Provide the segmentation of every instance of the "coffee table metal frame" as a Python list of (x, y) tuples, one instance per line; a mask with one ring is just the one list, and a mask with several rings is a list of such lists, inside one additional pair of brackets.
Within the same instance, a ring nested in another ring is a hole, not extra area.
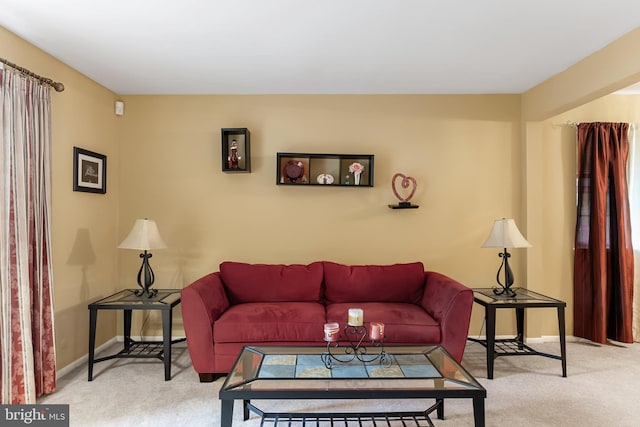
[[(234, 400), (243, 401), (243, 416), (246, 421), (251, 410), (263, 418), (261, 425), (268, 423), (276, 425), (283, 422), (287, 425), (306, 425), (310, 422), (316, 425), (323, 421), (339, 422), (345, 427), (351, 420), (356, 426), (366, 422), (375, 425), (379, 422), (390, 425), (393, 420), (405, 426), (411, 424), (422, 427), (421, 420), (433, 427), (428, 415), (436, 410), (439, 419), (444, 419), (444, 398), (470, 398), (473, 402), (474, 426), (485, 427), (484, 401), (486, 397), (486, 390), (461, 366), (440, 346), (399, 346), (386, 348), (388, 355), (424, 354), (431, 364), (443, 376), (437, 378), (443, 387), (432, 387), (418, 386), (416, 382), (435, 379), (430, 377), (398, 378), (299, 378), (292, 377), (274, 378), (259, 378), (263, 357), (269, 355), (319, 355), (326, 350), (322, 347), (292, 347), (246, 346), (242, 351), (219, 392), (221, 403), (221, 427), (232, 427)], [(251, 403), (251, 399), (268, 400), (351, 399), (426, 399), (435, 399), (435, 404), (424, 411), (402, 412), (330, 413), (264, 412)], [(364, 381), (360, 387), (344, 387), (344, 381)], [(388, 381), (393, 382), (393, 387), (386, 387), (382, 384), (392, 384)]]

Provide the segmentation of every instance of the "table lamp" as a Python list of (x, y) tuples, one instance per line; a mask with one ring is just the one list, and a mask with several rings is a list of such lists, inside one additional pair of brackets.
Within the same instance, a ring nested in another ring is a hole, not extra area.
[(161, 238), (155, 221), (146, 219), (137, 219), (130, 233), (117, 248), (142, 250), (145, 251), (139, 255), (142, 260), (142, 264), (137, 276), (137, 282), (141, 289), (135, 292), (135, 296), (144, 296), (151, 298), (157, 294), (157, 290), (150, 289), (154, 282), (155, 277), (148, 260), (153, 256), (148, 251), (154, 249), (162, 249), (167, 247)]
[[(513, 274), (508, 261), (511, 255), (506, 248), (520, 248), (531, 247), (531, 245), (522, 235), (518, 229), (513, 219), (502, 218), (494, 221), (493, 227), (489, 236), (482, 246), (484, 248), (503, 248), (503, 252), (499, 253), (499, 257), (503, 260), (495, 278), (499, 286), (493, 289), (494, 294), (499, 295), (505, 294), (511, 297), (515, 297), (516, 292), (511, 289), (514, 281)], [(501, 270), (504, 270), (504, 283), (501, 282), (500, 276)]]

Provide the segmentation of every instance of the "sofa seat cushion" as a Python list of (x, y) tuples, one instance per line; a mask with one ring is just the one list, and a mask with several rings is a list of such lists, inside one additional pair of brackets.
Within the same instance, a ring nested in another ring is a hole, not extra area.
[(231, 304), (236, 304), (258, 302), (320, 302), (322, 295), (323, 265), (320, 261), (306, 265), (296, 264), (292, 265), (270, 264), (251, 264), (236, 262), (222, 262), (220, 266), (220, 272), (224, 286)]
[(323, 326), (325, 322), (325, 308), (321, 303), (307, 302), (289, 302), (275, 303), (274, 302), (240, 304), (232, 306), (213, 323), (215, 343), (228, 342), (273, 342), (284, 341), (289, 342), (312, 341), (323, 341)]
[(425, 280), (424, 266), (421, 262), (387, 265), (358, 265), (352, 266), (324, 261), (325, 298), (329, 303), (344, 303), (352, 301), (369, 302), (395, 302), (419, 304), (422, 297)]
[(385, 324), (384, 342), (388, 344), (436, 344), (441, 342), (440, 324), (421, 307), (415, 304), (399, 303), (368, 303), (340, 303), (327, 305), (327, 322), (339, 322), (342, 331), (347, 321), (349, 308), (363, 308), (365, 325), (376, 320)]

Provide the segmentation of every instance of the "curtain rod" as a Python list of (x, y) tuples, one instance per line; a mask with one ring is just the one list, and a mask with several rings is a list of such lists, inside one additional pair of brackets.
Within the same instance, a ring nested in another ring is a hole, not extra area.
[[(562, 125), (566, 126), (575, 127), (577, 128), (580, 123), (579, 122), (575, 122), (568, 120)], [(636, 123), (631, 122), (627, 123), (631, 126), (639, 126), (640, 124), (640, 123)]]
[(5, 64), (10, 67), (15, 69), (21, 73), (36, 79), (41, 82), (54, 88), (58, 92), (64, 91), (64, 87), (63, 83), (59, 82), (54, 82), (52, 79), (44, 77), (34, 73), (29, 70), (15, 64), (5, 59), (0, 57), (0, 62)]

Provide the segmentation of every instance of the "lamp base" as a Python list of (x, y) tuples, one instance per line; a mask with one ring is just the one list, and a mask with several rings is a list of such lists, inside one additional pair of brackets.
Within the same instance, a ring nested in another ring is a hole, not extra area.
[(139, 297), (143, 297), (152, 298), (156, 296), (159, 290), (155, 289), (141, 289), (135, 291), (134, 294)]
[(146, 296), (144, 297), (150, 298), (154, 297), (158, 291), (156, 290), (152, 290), (151, 287), (153, 285), (155, 278), (153, 271), (149, 263), (149, 259), (153, 256), (145, 250), (144, 253), (139, 254), (143, 261), (137, 276), (137, 283), (141, 289), (137, 290), (135, 293), (136, 296), (141, 297)]
[[(511, 255), (508, 253), (507, 248), (504, 248), (503, 252), (499, 253), (499, 257), (502, 258), (501, 264), (496, 276), (496, 280), (499, 286), (493, 288), (493, 293), (496, 295), (504, 295), (510, 297), (516, 297), (516, 292), (510, 288), (514, 281), (514, 277), (511, 268), (510, 268), (508, 260)], [(500, 281), (501, 271), (504, 271), (504, 284)]]
[(510, 286), (508, 287), (504, 287), (500, 286), (502, 287), (493, 287), (492, 289), (494, 294), (498, 296), (503, 295), (510, 297), (514, 297), (518, 294), (513, 290), (512, 290)]

